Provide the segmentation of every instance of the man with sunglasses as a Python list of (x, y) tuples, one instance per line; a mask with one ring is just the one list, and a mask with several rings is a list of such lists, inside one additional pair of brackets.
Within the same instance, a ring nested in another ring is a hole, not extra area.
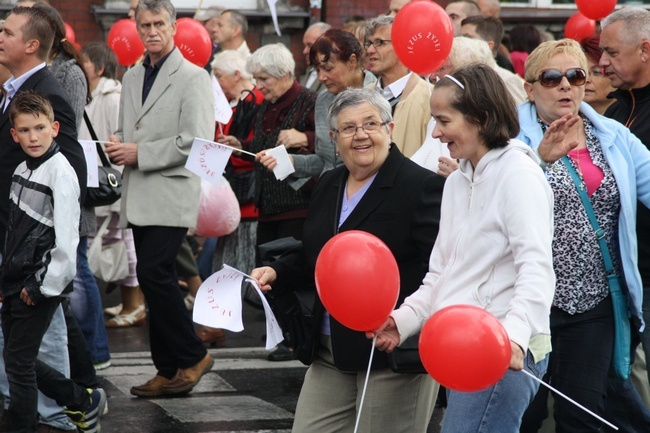
[[(617, 90), (609, 95), (617, 100), (606, 110), (605, 115), (619, 121), (629, 128), (646, 146), (650, 147), (650, 14), (646, 9), (635, 7), (629, 7), (615, 11), (601, 22), (602, 31), (600, 39), (600, 46), (602, 53), (600, 64), (605, 74)], [(637, 231), (639, 271), (641, 275), (643, 286), (643, 316), (647, 329), (641, 334), (641, 344), (646, 360), (650, 359), (650, 332), (647, 328), (650, 322), (650, 210), (641, 205), (637, 206)], [(646, 378), (650, 380), (650, 375), (645, 371)]]
[(392, 45), (390, 38), (394, 17), (383, 15), (366, 22), (366, 37), (364, 45), (367, 53), (368, 61), (367, 68), (379, 79), (369, 86), (378, 90), (390, 103), (395, 124), (392, 136), (393, 141), (404, 155), (409, 158), (419, 149), (426, 138), (427, 125), (430, 119), (430, 109), (429, 105), (430, 85), (416, 74), (412, 73), (399, 59)]

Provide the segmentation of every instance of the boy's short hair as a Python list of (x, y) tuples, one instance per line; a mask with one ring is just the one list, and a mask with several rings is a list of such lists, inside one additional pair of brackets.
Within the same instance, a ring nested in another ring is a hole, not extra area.
[(9, 111), (9, 116), (12, 127), (16, 117), (21, 114), (30, 114), (37, 117), (42, 113), (50, 122), (54, 122), (54, 113), (53, 108), (48, 98), (44, 95), (38, 92), (31, 90), (18, 93), (16, 97), (12, 100)]

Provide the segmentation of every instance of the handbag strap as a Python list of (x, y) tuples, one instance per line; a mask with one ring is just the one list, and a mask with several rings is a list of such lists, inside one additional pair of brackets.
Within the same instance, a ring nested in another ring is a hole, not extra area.
[(568, 157), (566, 155), (561, 158), (562, 163), (565, 165), (573, 180), (590, 222), (597, 238), (608, 279), (612, 276), (617, 278), (609, 250), (605, 238), (605, 232), (599, 225), (593, 207), (587, 194), (585, 186), (582, 180), (579, 176)]
[(102, 167), (109, 167), (111, 166), (99, 142), (98, 138), (86, 111), (85, 109), (83, 115), (85, 123), (93, 141), (94, 141), (96, 145), (97, 153), (102, 163)]

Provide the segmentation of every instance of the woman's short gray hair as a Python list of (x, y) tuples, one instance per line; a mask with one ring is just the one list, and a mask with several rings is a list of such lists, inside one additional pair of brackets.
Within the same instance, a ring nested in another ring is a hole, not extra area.
[(247, 71), (253, 75), (261, 73), (266, 73), (276, 78), (283, 78), (288, 72), (292, 78), (294, 77), (295, 63), (292, 53), (281, 43), (272, 44), (266, 45), (258, 49), (247, 59), (246, 66)]
[(328, 114), (328, 122), (331, 130), (337, 129), (338, 123), (338, 114), (344, 109), (360, 105), (364, 103), (368, 103), (377, 109), (379, 112), (382, 122), (393, 122), (391, 111), (391, 107), (387, 100), (375, 89), (367, 88), (348, 88), (337, 95), (331, 105)]
[(496, 68), (496, 62), (493, 57), (488, 43), (480, 39), (473, 39), (461, 36), (453, 38), (452, 48), (448, 56), (453, 66), (454, 71), (476, 63), (485, 64), (493, 68)]
[(253, 77), (246, 69), (246, 58), (238, 52), (234, 50), (225, 50), (216, 54), (213, 61), (211, 63), (211, 68), (214, 70), (218, 70), (230, 76), (235, 75), (236, 71), (239, 71), (242, 79), (249, 80)]

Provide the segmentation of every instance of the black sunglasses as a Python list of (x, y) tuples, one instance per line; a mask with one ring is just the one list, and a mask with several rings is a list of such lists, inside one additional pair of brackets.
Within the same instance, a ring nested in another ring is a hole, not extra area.
[(539, 81), (542, 86), (547, 87), (557, 87), (561, 82), (563, 77), (566, 77), (570, 85), (575, 86), (580, 86), (585, 84), (587, 75), (585, 70), (581, 68), (569, 68), (564, 74), (560, 71), (556, 69), (550, 69), (544, 70), (540, 73), (539, 77), (531, 81), (529, 81), (531, 84)]

